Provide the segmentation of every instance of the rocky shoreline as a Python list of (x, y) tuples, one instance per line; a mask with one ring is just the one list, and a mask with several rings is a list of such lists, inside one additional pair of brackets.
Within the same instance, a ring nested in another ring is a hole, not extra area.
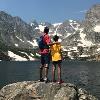
[(0, 91), (0, 100), (98, 100), (97, 98), (90, 94), (85, 90), (81, 88), (79, 88), (73, 84), (69, 83), (64, 83), (60, 84), (51, 82), (47, 83), (35, 81), (25, 81), (23, 82), (19, 82), (10, 84), (3, 87)]

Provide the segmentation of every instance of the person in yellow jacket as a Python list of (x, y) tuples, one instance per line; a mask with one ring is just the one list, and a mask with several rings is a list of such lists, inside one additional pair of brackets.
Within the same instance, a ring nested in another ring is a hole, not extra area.
[(52, 64), (52, 81), (55, 82), (56, 81), (55, 78), (55, 73), (56, 67), (57, 65), (58, 73), (58, 83), (61, 83), (62, 82), (61, 77), (61, 66), (62, 60), (61, 47), (61, 43), (59, 42), (58, 41), (59, 38), (56, 34), (53, 38), (54, 41), (50, 47), (51, 54)]

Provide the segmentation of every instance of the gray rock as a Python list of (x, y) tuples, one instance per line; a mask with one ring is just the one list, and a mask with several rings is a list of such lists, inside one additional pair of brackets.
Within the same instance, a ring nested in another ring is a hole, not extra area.
[(99, 100), (97, 99), (93, 96), (91, 95), (85, 90), (81, 88), (79, 89), (78, 90), (78, 94), (79, 100)]
[(68, 83), (64, 83), (60, 84), (56, 83), (51, 83), (53, 82), (48, 83), (33, 81), (25, 81), (23, 82), (19, 82), (7, 85), (3, 87), (0, 91), (0, 100), (99, 100), (97, 99), (93, 96), (88, 94), (86, 90), (82, 89), (78, 89), (75, 85)]

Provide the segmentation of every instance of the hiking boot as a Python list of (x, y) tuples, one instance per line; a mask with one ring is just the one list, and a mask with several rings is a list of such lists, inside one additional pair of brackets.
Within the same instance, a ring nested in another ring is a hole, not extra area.
[(46, 76), (44, 79), (45, 84), (46, 83), (48, 82), (48, 78)]
[(44, 82), (43, 78), (42, 78), (38, 81), (40, 82)]
[(64, 83), (64, 81), (62, 80), (56, 82), (59, 84)]
[(52, 82), (56, 82), (56, 80), (52, 80)]

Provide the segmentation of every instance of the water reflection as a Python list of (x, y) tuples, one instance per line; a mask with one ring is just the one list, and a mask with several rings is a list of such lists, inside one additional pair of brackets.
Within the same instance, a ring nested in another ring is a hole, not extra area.
[(89, 71), (88, 67), (84, 66), (80, 66), (79, 73), (79, 77), (78, 75), (79, 79), (79, 83), (80, 83), (86, 86), (87, 85), (89, 84)]

